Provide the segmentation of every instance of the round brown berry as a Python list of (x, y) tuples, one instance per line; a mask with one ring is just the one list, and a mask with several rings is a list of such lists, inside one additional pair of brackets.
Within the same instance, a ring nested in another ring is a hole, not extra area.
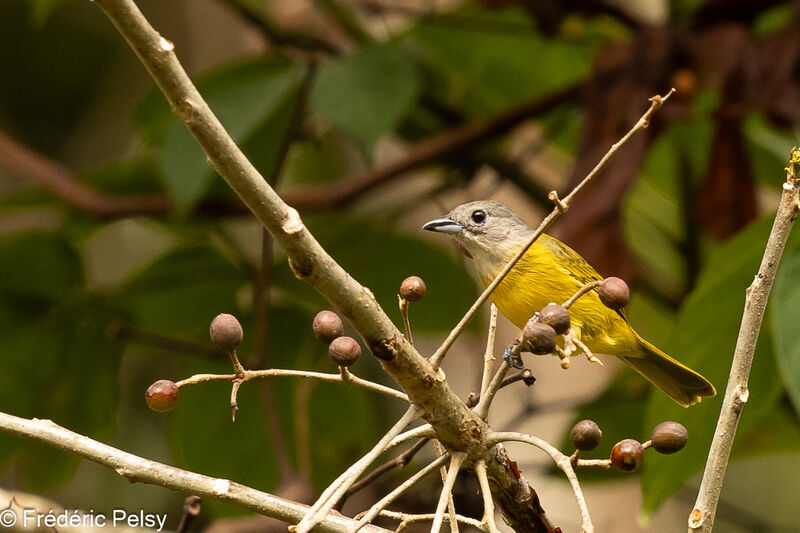
[(613, 447), (610, 458), (612, 465), (617, 468), (623, 471), (628, 472), (634, 471), (640, 467), (643, 459), (644, 449), (641, 443), (633, 439), (626, 439), (619, 442)]
[(347, 336), (340, 336), (332, 341), (329, 347), (329, 354), (333, 361), (339, 366), (344, 367), (348, 367), (355, 363), (359, 358), (361, 354), (361, 348), (357, 341), (351, 337)]
[(627, 283), (619, 277), (609, 277), (604, 280), (599, 288), (599, 298), (604, 305), (612, 309), (617, 310), (621, 309), (629, 303), (630, 297), (630, 292)]
[(574, 425), (570, 433), (570, 439), (572, 443), (577, 450), (587, 451), (592, 450), (598, 446), (602, 436), (602, 432), (596, 423), (591, 420), (582, 420)]
[(522, 333), (523, 339), (531, 353), (539, 355), (549, 354), (556, 348), (556, 331), (550, 326), (531, 319), (527, 323)]
[(223, 313), (218, 315), (212, 320), (209, 331), (211, 341), (218, 347), (229, 351), (234, 350), (243, 339), (243, 330), (241, 325), (237, 319), (232, 315)]
[(417, 276), (410, 276), (403, 281), (400, 288), (400, 296), (404, 299), (410, 302), (416, 302), (422, 299), (426, 293), (426, 286), (423, 280)]
[(343, 334), (343, 324), (341, 318), (334, 312), (327, 310), (323, 310), (316, 315), (313, 321), (312, 327), (315, 338), (329, 345), (335, 339)]
[(666, 421), (657, 425), (653, 430), (651, 434), (652, 447), (661, 454), (669, 454), (674, 453), (680, 450), (686, 445), (688, 438), (688, 431), (682, 424), (672, 421)]
[(551, 302), (540, 311), (540, 320), (541, 322), (550, 326), (555, 330), (556, 334), (562, 335), (566, 333), (570, 326), (570, 316), (568, 310), (562, 306)]
[(148, 407), (155, 412), (166, 412), (174, 408), (178, 400), (179, 394), (179, 388), (173, 381), (167, 380), (158, 380), (148, 387), (145, 396)]

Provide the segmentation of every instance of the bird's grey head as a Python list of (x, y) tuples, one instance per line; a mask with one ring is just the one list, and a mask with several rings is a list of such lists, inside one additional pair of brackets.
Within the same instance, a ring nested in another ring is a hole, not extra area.
[(508, 251), (526, 243), (532, 232), (521, 219), (502, 204), (488, 201), (476, 201), (457, 206), (446, 216), (431, 221), (423, 225), (423, 229), (451, 235), (471, 257), (491, 255), (500, 258), (506, 256)]

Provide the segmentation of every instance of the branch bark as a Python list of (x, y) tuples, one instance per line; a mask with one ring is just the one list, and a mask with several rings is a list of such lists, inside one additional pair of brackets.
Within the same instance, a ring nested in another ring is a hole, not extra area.
[(297, 277), (309, 283), (348, 319), (387, 372), (407, 393), (411, 401), (422, 409), (424, 419), (435, 428), (437, 437), (449, 450), (474, 452), (486, 459), (490, 480), (497, 489), (496, 497), (510, 522), (531, 531), (548, 532), (552, 529), (526, 480), (515, 471), (502, 447), (486, 448), (487, 425), (453, 393), (446, 380), (405, 338), (377, 303), (371, 291), (357, 282), (333, 260), (308, 231), (296, 210), (286, 204), (267, 183), (232, 140), (201, 96), (180, 64), (174, 52), (174, 45), (153, 29), (132, 0), (95, 0), (133, 49), (167, 98), (173, 110), (203, 147), (211, 164), (287, 253), (289, 263)]
[(746, 291), (745, 306), (726, 391), (695, 506), (689, 516), (688, 533), (711, 532), (729, 458), (741, 413), (749, 397), (748, 381), (763, 317), (774, 278), (789, 234), (800, 208), (800, 150), (793, 149), (781, 198), (774, 222), (759, 269), (753, 281)]
[[(297, 522), (308, 512), (308, 506), (289, 501), (242, 485), (225, 479), (211, 477), (177, 468), (131, 454), (68, 430), (49, 420), (25, 419), (0, 412), (0, 428), (3, 432), (41, 442), (80, 456), (114, 470), (129, 481), (148, 483), (235, 505), (268, 516), (288, 522)], [(320, 530), (329, 533), (349, 533), (357, 522), (340, 515), (330, 514), (320, 525)], [(369, 533), (388, 533), (384, 529), (368, 525)]]

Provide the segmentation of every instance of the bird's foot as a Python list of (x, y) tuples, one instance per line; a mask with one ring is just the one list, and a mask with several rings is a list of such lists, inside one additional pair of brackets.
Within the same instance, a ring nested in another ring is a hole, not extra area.
[(518, 369), (522, 369), (524, 366), (522, 359), (514, 350), (514, 346), (508, 346), (505, 350), (503, 356), (503, 360), (512, 368)]

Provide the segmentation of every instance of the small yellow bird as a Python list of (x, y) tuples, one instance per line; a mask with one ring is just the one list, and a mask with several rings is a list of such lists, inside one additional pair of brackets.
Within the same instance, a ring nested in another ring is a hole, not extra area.
[[(622, 311), (615, 311), (602, 304), (596, 288), (577, 300), (570, 308), (571, 324), (574, 334), (595, 353), (617, 356), (682, 406), (686, 407), (716, 394), (714, 386), (703, 376), (669, 356), (637, 334)], [(491, 299), (503, 315), (521, 329), (532, 316), (551, 302), (562, 304), (587, 282), (603, 279), (579, 254), (553, 237), (542, 234), (493, 292)], [(487, 287), (504, 266), (530, 239), (533, 232), (523, 221), (502, 204), (484, 201), (478, 201), (457, 206), (447, 216), (427, 222), (422, 229), (448, 234), (454, 238), (466, 254), (472, 258), (482, 285)]]

